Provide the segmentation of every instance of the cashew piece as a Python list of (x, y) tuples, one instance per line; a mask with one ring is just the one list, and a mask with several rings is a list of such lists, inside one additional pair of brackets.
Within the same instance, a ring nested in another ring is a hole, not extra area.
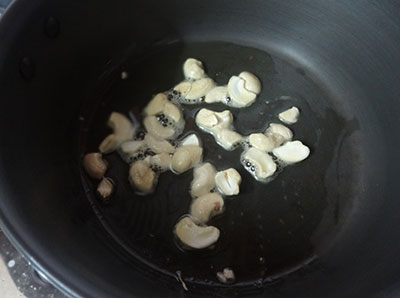
[(114, 187), (113, 183), (108, 179), (109, 178), (103, 177), (100, 183), (98, 184), (97, 191), (104, 200), (108, 199), (111, 195), (113, 192)]
[(257, 94), (250, 91), (245, 88), (245, 80), (237, 76), (232, 76), (229, 81), (228, 84), (228, 92), (232, 100), (232, 106), (235, 107), (240, 108), (249, 106), (255, 102), (257, 95)]
[(273, 154), (281, 160), (289, 164), (299, 162), (305, 159), (309, 156), (311, 150), (300, 141), (290, 141), (292, 142), (287, 142), (283, 145), (280, 147), (276, 148), (273, 150)]
[(158, 138), (150, 133), (149, 133), (145, 135), (144, 140), (144, 141), (149, 148), (156, 153), (160, 153), (164, 152), (168, 153), (172, 153), (175, 151), (175, 147), (171, 145), (168, 141), (161, 139)]
[(132, 124), (128, 118), (122, 114), (117, 112), (112, 112), (107, 123), (109, 127), (113, 129), (113, 133), (106, 137), (102, 142), (99, 147), (99, 151), (103, 153), (109, 153), (113, 151), (119, 147), (121, 143), (132, 139), (134, 134), (134, 129)]
[(202, 154), (203, 150), (202, 148), (198, 146), (189, 145), (187, 146), (182, 146), (177, 149), (174, 154), (172, 160), (171, 166), (172, 170), (176, 172), (177, 173), (182, 173), (186, 171), (192, 167), (194, 165), (198, 163), (202, 160)]
[(224, 204), (224, 200), (219, 194), (215, 193), (208, 193), (194, 200), (192, 204), (190, 209), (190, 213), (194, 220), (198, 223), (204, 224), (208, 222), (210, 218), (217, 214), (222, 213)]
[(102, 179), (107, 169), (107, 165), (106, 164), (102, 158), (102, 154), (97, 152), (95, 153), (89, 153), (84, 156), (83, 161), (83, 166), (86, 172), (91, 178), (98, 179)]
[(255, 134), (251, 134), (248, 138), (250, 145), (262, 151), (269, 152), (270, 152), (276, 147), (276, 143), (274, 139), (274, 138), (264, 135), (266, 134), (258, 133), (253, 133)]
[(230, 196), (239, 194), (239, 186), (241, 182), (241, 177), (239, 173), (233, 168), (229, 168), (229, 169), (222, 171), (218, 172), (215, 177), (215, 183), (219, 191), (224, 195)]
[(196, 225), (190, 217), (183, 217), (177, 224), (175, 230), (176, 234), (180, 241), (189, 247), (197, 249), (200, 249), (208, 247), (215, 243), (219, 239), (220, 232), (218, 228), (211, 226), (200, 226)]
[(286, 124), (293, 124), (297, 122), (299, 117), (300, 113), (299, 109), (297, 107), (293, 106), (293, 107), (282, 112), (278, 114), (280, 120)]
[(199, 80), (197, 79), (203, 78), (205, 74), (203, 66), (201, 61), (198, 60), (193, 58), (188, 58), (184, 63), (183, 68), (184, 76), (188, 79)]
[(200, 146), (201, 144), (199, 139), (197, 135), (195, 134), (191, 134), (187, 136), (181, 141), (181, 146), (185, 146), (190, 145)]
[(145, 161), (149, 163), (150, 166), (154, 168), (154, 170), (159, 171), (157, 172), (162, 172), (167, 170), (170, 169), (172, 159), (169, 153), (162, 152), (153, 156), (150, 156), (146, 157)]
[(144, 114), (147, 116), (156, 115), (162, 112), (166, 103), (168, 102), (168, 99), (166, 95), (162, 93), (159, 93), (155, 96), (154, 96), (144, 109)]
[(192, 197), (199, 197), (208, 193), (214, 188), (215, 184), (215, 179), (216, 171), (213, 165), (209, 163), (204, 163), (204, 164), (194, 169), (193, 174), (194, 172), (193, 177), (194, 177), (191, 183), (191, 193)]
[(228, 90), (227, 86), (219, 86), (212, 89), (206, 94), (205, 98), (205, 102), (208, 103), (212, 103), (221, 102), (226, 103), (226, 100), (228, 96)]
[(270, 123), (268, 128), (265, 132), (264, 134), (268, 137), (274, 140), (275, 144), (275, 148), (287, 141), (291, 141), (293, 136), (293, 132), (288, 128), (285, 126), (281, 124), (274, 123)]
[(255, 93), (255, 94), (259, 94), (261, 91), (261, 83), (259, 79), (253, 74), (249, 72), (245, 71), (244, 71), (239, 74), (239, 77), (245, 81), (244, 87), (249, 91)]
[(148, 194), (152, 192), (157, 181), (157, 177), (156, 175), (149, 166), (147, 162), (142, 160), (140, 160), (133, 163), (129, 171), (129, 180), (132, 186), (133, 186), (139, 191), (144, 194)]
[(172, 139), (175, 135), (175, 130), (170, 127), (166, 127), (162, 126), (155, 116), (148, 116), (144, 118), (143, 123), (144, 126), (148, 133), (150, 133), (157, 137), (161, 139)]
[(254, 176), (258, 180), (262, 180), (271, 176), (275, 173), (277, 167), (275, 163), (270, 155), (253, 147), (244, 152), (242, 156), (242, 163), (246, 170)]
[(119, 149), (118, 152), (123, 160), (127, 163), (130, 163), (133, 156), (135, 156), (139, 151), (145, 147), (145, 142), (143, 141), (128, 141), (121, 144)]

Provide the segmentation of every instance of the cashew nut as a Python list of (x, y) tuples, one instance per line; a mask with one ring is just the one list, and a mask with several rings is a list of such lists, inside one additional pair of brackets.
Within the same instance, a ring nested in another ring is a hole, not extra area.
[(124, 142), (132, 139), (134, 134), (134, 129), (132, 124), (129, 119), (122, 114), (117, 112), (112, 112), (107, 123), (109, 127), (113, 129), (113, 133), (106, 137), (102, 142), (99, 147), (99, 151), (103, 153), (109, 153), (115, 150), (120, 144)]
[(128, 163), (130, 163), (132, 159), (139, 151), (145, 147), (145, 142), (143, 141), (128, 141), (121, 144), (119, 149), (118, 152), (123, 160)]
[(228, 268), (224, 268), (223, 271), (224, 272), (217, 272), (217, 277), (220, 282), (225, 284), (229, 284), (235, 282), (235, 275), (232, 269)]
[(149, 156), (145, 159), (146, 163), (147, 161), (153, 169), (154, 170), (158, 172), (163, 172), (170, 169), (172, 159), (169, 153), (163, 152), (153, 156)]
[(245, 88), (245, 80), (237, 76), (232, 76), (229, 81), (228, 84), (228, 92), (232, 100), (232, 106), (240, 108), (249, 106), (255, 102), (257, 95), (257, 94), (252, 92)]
[(190, 217), (183, 217), (177, 224), (175, 230), (177, 236), (183, 244), (187, 245), (187, 246), (192, 248), (199, 249), (205, 248), (212, 245), (218, 240), (220, 233), (219, 229), (213, 226), (200, 226), (196, 225)]
[(239, 186), (241, 182), (241, 177), (239, 173), (233, 168), (229, 168), (229, 169), (222, 171), (218, 172), (215, 177), (215, 183), (219, 191), (224, 195), (230, 196), (239, 194)]
[(178, 92), (185, 98), (192, 88), (192, 82), (190, 82), (184, 81), (186, 82), (182, 82), (175, 86), (173, 89)]
[(198, 223), (204, 224), (208, 222), (210, 218), (223, 211), (224, 201), (220, 195), (216, 193), (208, 193), (194, 200), (191, 206), (190, 213), (194, 221)]
[(278, 114), (280, 120), (285, 123), (290, 125), (296, 123), (300, 114), (300, 112), (298, 108), (294, 106), (293, 107), (282, 112)]
[(183, 118), (181, 110), (174, 104), (170, 102), (168, 102), (164, 105), (163, 112), (168, 118), (172, 120), (176, 123), (177, 123), (184, 119)]
[(196, 134), (190, 134), (182, 140), (181, 145), (182, 146), (192, 145), (199, 146), (201, 145), (200, 141)]
[(214, 167), (214, 166), (209, 163), (204, 163), (204, 164), (194, 169), (193, 176), (194, 177), (191, 184), (191, 193), (192, 197), (198, 197), (208, 193), (214, 188), (215, 184), (215, 179), (216, 171)]
[(268, 154), (253, 147), (246, 151), (245, 151), (242, 157), (242, 163), (246, 170), (254, 176), (256, 180), (262, 180), (271, 176), (275, 173), (276, 169), (276, 165), (271, 156)]
[(201, 78), (205, 75), (204, 69), (201, 61), (198, 60), (193, 58), (188, 58), (184, 63), (183, 67), (184, 75), (187, 79), (190, 79), (197, 80)]
[(150, 133), (149, 133), (145, 135), (144, 140), (146, 144), (153, 152), (158, 153), (166, 152), (167, 153), (172, 153), (175, 151), (175, 147), (171, 145), (168, 141), (161, 139), (158, 138)]
[(256, 94), (259, 94), (261, 91), (261, 83), (259, 79), (253, 74), (249, 72), (245, 71), (241, 72), (239, 75), (240, 79), (241, 78), (245, 81), (245, 85), (244, 86), (247, 90)]
[(172, 160), (171, 167), (174, 172), (178, 173), (182, 173), (186, 171), (192, 167), (194, 165), (198, 163), (202, 160), (202, 154), (203, 150), (201, 147), (192, 145), (187, 145), (189, 146), (182, 146), (177, 149), (174, 154)]
[(290, 163), (294, 163), (299, 162), (305, 159), (309, 156), (311, 150), (300, 141), (290, 141), (292, 142), (287, 142), (283, 145), (273, 150), (273, 154), (278, 158), (283, 161), (290, 164)]
[(226, 110), (222, 112), (216, 112), (203, 108), (196, 115), (195, 119), (197, 126), (207, 132), (212, 134), (218, 144), (227, 150), (233, 150), (235, 147), (235, 145), (242, 141), (242, 136), (236, 132), (231, 129), (233, 120), (233, 117), (230, 111)]
[(215, 85), (214, 81), (210, 78), (202, 78), (198, 80), (197, 80), (192, 83), (190, 91), (186, 94), (186, 99), (192, 100), (199, 99), (206, 95)]
[(203, 108), (197, 114), (195, 118), (196, 123), (199, 127), (208, 132), (212, 132), (213, 129), (217, 127), (220, 128), (230, 128), (233, 121), (233, 117), (230, 111), (226, 110), (222, 112), (215, 112), (211, 110)]
[(273, 139), (275, 143), (275, 147), (279, 146), (284, 142), (292, 140), (293, 134), (293, 133), (290, 129), (283, 125), (282, 124), (270, 123), (270, 124), (268, 128), (265, 132), (264, 134), (268, 137)]
[(84, 156), (83, 161), (83, 166), (87, 174), (92, 178), (97, 179), (101, 179), (104, 175), (107, 169), (107, 165), (106, 164), (102, 158), (102, 154), (100, 153), (89, 153)]
[(166, 126), (164, 126), (157, 120), (156, 116), (148, 116), (144, 118), (143, 123), (144, 126), (148, 133), (152, 134), (157, 137), (163, 139), (170, 139), (174, 138), (175, 134), (175, 130), (170, 127)]
[(221, 102), (226, 103), (226, 100), (228, 96), (228, 90), (227, 86), (219, 86), (212, 89), (206, 94), (205, 98), (205, 102), (208, 103), (212, 103)]
[(251, 146), (262, 151), (269, 152), (273, 150), (276, 146), (276, 144), (274, 138), (264, 135), (266, 134), (258, 133), (254, 133), (249, 136), (248, 139)]
[(114, 187), (113, 183), (108, 179), (109, 178), (103, 177), (100, 183), (98, 184), (97, 191), (103, 199), (107, 199), (110, 197), (113, 192)]
[(144, 109), (144, 114), (147, 116), (156, 115), (162, 112), (166, 103), (168, 102), (168, 99), (166, 95), (162, 93), (158, 93), (157, 95), (153, 97)]
[(142, 160), (139, 160), (132, 164), (129, 171), (129, 180), (132, 186), (134, 186), (140, 193), (147, 194), (152, 192), (157, 181), (157, 177), (155, 173), (149, 166), (147, 162)]
[(214, 132), (214, 137), (215, 137), (218, 144), (226, 150), (230, 151), (231, 150), (235, 149), (236, 145), (240, 143), (242, 141), (243, 137), (238, 133), (232, 130), (223, 128), (225, 129), (219, 129)]

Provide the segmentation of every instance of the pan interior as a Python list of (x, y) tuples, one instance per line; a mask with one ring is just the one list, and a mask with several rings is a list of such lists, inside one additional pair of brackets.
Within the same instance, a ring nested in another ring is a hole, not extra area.
[[(333, 100), (324, 89), (313, 82), (305, 71), (263, 51), (253, 48), (222, 42), (204, 43), (175, 43), (159, 47), (138, 59), (134, 55), (105, 78), (102, 90), (94, 98), (90, 111), (82, 115), (86, 120), (85, 126), (81, 131), (81, 154), (97, 150), (97, 146), (110, 131), (106, 126), (107, 119), (111, 111), (127, 112), (141, 110), (154, 94), (168, 90), (183, 79), (182, 65), (186, 58), (193, 57), (204, 62), (208, 75), (219, 84), (226, 84), (231, 76), (245, 70), (256, 74), (264, 86), (256, 102), (250, 107), (243, 109), (229, 108), (221, 104), (185, 106), (186, 132), (196, 131), (201, 137), (204, 150), (204, 160), (213, 163), (219, 171), (233, 166), (242, 176), (241, 192), (238, 196), (226, 199), (226, 209), (223, 214), (212, 219), (208, 224), (218, 227), (222, 233), (214, 248), (195, 251), (184, 251), (177, 244), (173, 234), (174, 226), (180, 217), (188, 212), (191, 200), (188, 190), (193, 176), (192, 170), (178, 176), (169, 172), (161, 174), (155, 193), (147, 196), (137, 196), (130, 186), (127, 178), (129, 168), (115, 152), (105, 156), (110, 166), (107, 174), (116, 184), (116, 191), (109, 204), (102, 204), (95, 195), (96, 183), (82, 175), (88, 196), (102, 222), (114, 239), (134, 256), (153, 268), (167, 274), (175, 275), (180, 270), (185, 281), (194, 287), (207, 284), (218, 285), (216, 273), (226, 267), (234, 269), (238, 286), (260, 286), (300, 268), (315, 259), (323, 249), (323, 244), (334, 240), (338, 224), (351, 207), (351, 196), (338, 208), (339, 197), (337, 160), (341, 141), (357, 129), (357, 122), (347, 120), (343, 115), (343, 107)], [(193, 115), (203, 107), (219, 111), (229, 109), (234, 115), (234, 125), (237, 131), (243, 135), (262, 131), (272, 122), (279, 123), (277, 113), (296, 105), (302, 111), (298, 123), (290, 126), (294, 133), (294, 138), (302, 141), (310, 147), (311, 155), (307, 160), (286, 168), (272, 182), (265, 184), (257, 182), (241, 167), (239, 159), (241, 148), (230, 152), (224, 150), (216, 144), (212, 136), (199, 130), (194, 123)], [(357, 160), (350, 162), (344, 166), (348, 182), (341, 185), (341, 190), (350, 193), (357, 185), (352, 163)], [(344, 150), (349, 157), (359, 149), (348, 145)], [(130, 74), (127, 80), (120, 80), (121, 70)]]

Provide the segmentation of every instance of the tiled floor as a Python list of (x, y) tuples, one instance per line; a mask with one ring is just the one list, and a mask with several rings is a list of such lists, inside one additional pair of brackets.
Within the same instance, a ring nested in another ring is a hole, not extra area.
[(10, 275), (7, 268), (7, 264), (5, 262), (1, 257), (0, 259), (0, 292), (2, 296), (3, 297), (12, 298), (25, 297), (17, 288)]

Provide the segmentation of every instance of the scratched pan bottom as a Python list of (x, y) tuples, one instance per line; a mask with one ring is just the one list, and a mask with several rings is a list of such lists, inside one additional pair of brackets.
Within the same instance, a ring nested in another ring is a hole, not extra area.
[[(166, 274), (174, 274), (179, 270), (190, 289), (210, 289), (220, 284), (216, 278), (216, 273), (226, 267), (232, 268), (236, 276), (235, 288), (242, 291), (261, 288), (265, 284), (301, 268), (318, 257), (327, 243), (334, 242), (338, 224), (351, 206), (351, 196), (343, 199), (338, 192), (351, 194), (357, 187), (357, 173), (353, 170), (356, 159), (351, 158), (361, 150), (357, 145), (345, 146), (340, 154), (348, 156), (349, 162), (337, 169), (338, 147), (344, 135), (349, 135), (357, 129), (357, 122), (345, 120), (346, 105), (331, 99), (323, 88), (314, 83), (310, 75), (303, 70), (260, 50), (228, 43), (178, 43), (161, 47), (138, 59), (134, 57), (124, 62), (119, 69), (110, 75), (110, 84), (102, 94), (100, 103), (92, 108), (93, 120), (88, 131), (82, 131), (82, 152), (96, 151), (97, 146), (109, 132), (106, 123), (109, 113), (114, 110), (124, 113), (141, 109), (155, 93), (167, 90), (183, 79), (182, 65), (186, 58), (193, 57), (204, 62), (208, 75), (219, 84), (226, 84), (230, 76), (246, 70), (256, 74), (263, 84), (263, 89), (255, 104), (245, 109), (230, 109), (235, 118), (234, 125), (239, 133), (244, 135), (265, 130), (269, 122), (279, 122), (276, 114), (294, 105), (301, 110), (300, 121), (289, 127), (294, 131), (295, 139), (301, 140), (311, 148), (311, 156), (303, 162), (286, 168), (275, 180), (268, 184), (257, 183), (242, 167), (239, 160), (241, 149), (229, 153), (217, 145), (212, 137), (196, 128), (193, 119), (195, 112), (206, 105), (187, 106), (185, 110), (186, 131), (195, 131), (202, 137), (204, 152), (204, 160), (213, 163), (219, 171), (234, 166), (243, 177), (239, 195), (225, 201), (225, 212), (208, 223), (220, 228), (221, 236), (213, 248), (196, 251), (184, 251), (177, 245), (173, 233), (174, 226), (179, 218), (188, 212), (191, 201), (188, 191), (193, 175), (192, 170), (178, 176), (170, 172), (161, 174), (156, 190), (153, 194), (144, 197), (136, 195), (128, 183), (128, 167), (116, 153), (105, 156), (111, 167), (106, 174), (116, 182), (116, 191), (109, 204), (102, 204), (90, 191), (88, 197), (94, 204), (100, 218), (115, 240), (134, 256), (141, 259), (146, 265)], [(219, 111), (227, 109), (225, 105), (215, 104), (206, 107)], [(121, 69), (130, 74), (127, 80), (120, 80)], [(338, 182), (338, 171), (345, 172), (347, 178)], [(95, 190), (95, 184), (88, 180), (89, 187)]]

